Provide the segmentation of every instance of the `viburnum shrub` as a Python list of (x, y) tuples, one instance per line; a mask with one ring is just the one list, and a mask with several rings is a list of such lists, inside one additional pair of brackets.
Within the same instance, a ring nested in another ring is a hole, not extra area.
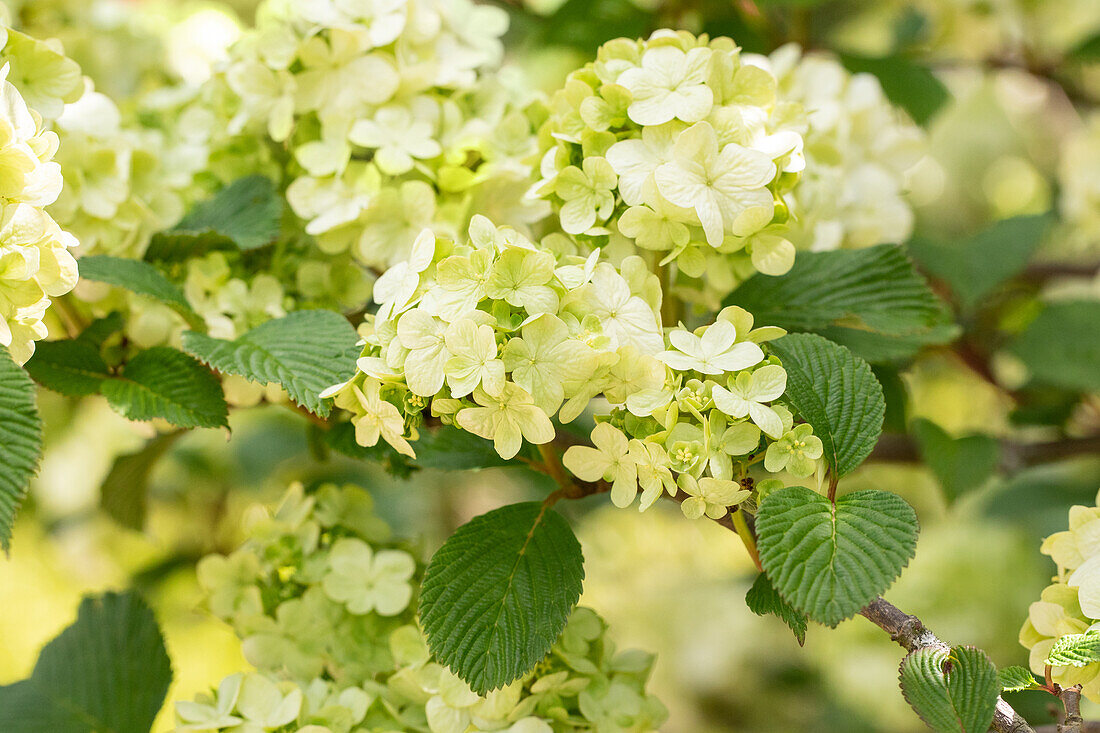
[[(136, 3), (126, 25), (77, 1), (6, 5), (0, 51), (0, 536), (4, 549), (45, 449), (35, 384), (80, 404), (100, 398), (128, 420), (146, 423), (144, 448), (117, 458), (102, 487), (102, 510), (131, 530), (145, 528), (155, 467), (186, 431), (235, 426), (266, 403), (293, 415), (318, 464), (336, 454), (382, 468), (400, 481), (421, 468), (461, 471), (516, 466), (525, 499), (476, 515), (429, 554), (424, 540), (396, 537), (367, 489), (304, 470), (278, 504), (245, 510), (241, 543), (187, 545), (208, 612), (231, 627), (250, 666), (173, 705), (175, 730), (244, 733), (657, 731), (670, 716), (649, 686), (654, 655), (617, 648), (602, 616), (578, 604), (586, 569), (570, 520), (597, 501), (645, 512), (675, 501), (684, 519), (728, 528), (758, 572), (744, 600), (755, 615), (778, 617), (803, 645), (811, 622), (831, 628), (860, 614), (904, 648), (899, 690), (925, 724), (952, 733), (1035, 731), (1001, 694), (1042, 689), (1065, 704), (1060, 731), (1084, 731), (1079, 698), (1100, 701), (1100, 508), (1077, 506), (1041, 547), (1058, 569), (1019, 633), (1031, 663), (1000, 668), (978, 647), (950, 644), (883, 597), (917, 552), (918, 514), (880, 472), (849, 476), (867, 460), (922, 460), (949, 503), (994, 482), (1028, 484), (1034, 466), (1100, 450), (1100, 294), (1093, 280), (1100, 216), (1095, 36), (1068, 47), (1021, 35), (1019, 54), (1000, 56), (977, 44), (965, 66), (943, 70), (962, 98), (987, 84), (1003, 98), (1021, 90), (1019, 77), (984, 78), (1016, 63), (1060, 93), (1061, 150), (1035, 143), (981, 171), (981, 204), (950, 188), (950, 149), (967, 145), (946, 87), (902, 41), (914, 18), (883, 3), (902, 45), (883, 56), (845, 46), (866, 18), (853, 9), (849, 27), (805, 8), (774, 10), (767, 4), (591, 3), (629, 26), (591, 30), (570, 73), (546, 71), (535, 49), (563, 44), (554, 29), (600, 26), (576, 0), (537, 12), (460, 0), (264, 0), (243, 29), (223, 13)], [(75, 623), (46, 646), (30, 678), (0, 689), (0, 731), (150, 731), (173, 674), (153, 612), (130, 590), (85, 598)], [(928, 419), (920, 375), (956, 363), (1015, 407), (1005, 424), (959, 436)], [(930, 59), (953, 63), (959, 45), (942, 13), (909, 9), (940, 24), (924, 42)], [(995, 223), (964, 238), (950, 226), (984, 217)], [(90, 79), (54, 36), (61, 36), (102, 78)], [(953, 206), (937, 225), (932, 202), (945, 190)], [(728, 22), (744, 39), (704, 32)], [(195, 41), (200, 22), (226, 36)], [(102, 44), (120, 49), (114, 71)]]

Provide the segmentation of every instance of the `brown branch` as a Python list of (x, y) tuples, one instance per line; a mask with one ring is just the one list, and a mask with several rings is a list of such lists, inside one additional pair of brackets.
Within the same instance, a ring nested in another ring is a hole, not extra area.
[[(859, 612), (860, 614), (888, 633), (892, 639), (909, 652), (919, 648), (937, 647), (950, 648), (947, 644), (941, 640), (916, 617), (905, 613), (880, 597)], [(991, 730), (1001, 733), (1035, 733), (1034, 729), (1001, 698), (998, 699)]]
[(1083, 721), (1080, 711), (1081, 689), (1080, 685), (1060, 689), (1059, 696), (1063, 703), (1067, 716), (1057, 728), (1058, 733), (1082, 733)]
[[(1080, 733), (1100, 733), (1100, 722), (1083, 722), (1077, 730)], [(1062, 725), (1044, 725), (1034, 729), (1036, 733), (1062, 733)]]

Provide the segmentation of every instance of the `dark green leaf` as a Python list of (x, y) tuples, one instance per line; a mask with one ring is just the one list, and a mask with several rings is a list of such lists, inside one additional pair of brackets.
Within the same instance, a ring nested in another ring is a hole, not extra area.
[(183, 291), (154, 266), (148, 263), (137, 260), (101, 255), (92, 255), (79, 259), (80, 278), (108, 283), (154, 299), (167, 305), (182, 316), (193, 327), (202, 327), (203, 321), (194, 311), (184, 296)]
[(1068, 53), (1068, 58), (1078, 61), (1089, 62), (1100, 60), (1100, 33), (1096, 33), (1085, 40)]
[(215, 249), (232, 249), (249, 250), (259, 248), (273, 241), (278, 236), (282, 211), (282, 199), (271, 180), (261, 175), (252, 175), (237, 180), (225, 187), (212, 198), (197, 204), (173, 229), (155, 236), (144, 257), (150, 261), (176, 261), (196, 256)]
[(883, 393), (868, 364), (843, 347), (813, 334), (790, 334), (770, 344), (775, 354), (779, 356), (787, 373), (786, 399), (811, 426), (824, 445), (826, 459), (833, 468), (837, 477), (843, 476), (858, 466), (871, 452), (880, 434), (885, 413)]
[(113, 312), (107, 316), (92, 321), (76, 339), (99, 349), (112, 335), (122, 330), (124, 324), (122, 314), (118, 312)]
[(1011, 343), (1010, 350), (1028, 367), (1033, 380), (1065, 389), (1091, 392), (1100, 391), (1100, 301), (1069, 301), (1048, 304), (1029, 326)]
[(756, 521), (761, 563), (775, 589), (793, 607), (819, 622), (832, 627), (855, 614), (889, 587), (914, 555), (918, 528), (916, 516), (912, 508), (897, 495), (880, 491), (859, 491), (839, 497), (834, 505), (826, 498), (804, 487), (787, 487), (771, 493), (762, 501)]
[(29, 679), (0, 689), (0, 730), (10, 733), (148, 733), (163, 702), (172, 678), (171, 666), (159, 628), (151, 611), (139, 598), (131, 594), (108, 593), (102, 596), (85, 598), (80, 605), (77, 620), (44, 648)]
[(937, 477), (948, 500), (953, 501), (964, 493), (981, 487), (993, 474), (1000, 460), (1000, 443), (991, 436), (978, 434), (954, 438), (934, 423), (925, 419), (918, 418), (912, 424), (911, 431), (917, 442), (921, 457)]
[(947, 88), (933, 74), (930, 70), (902, 56), (871, 57), (845, 53), (839, 56), (845, 67), (854, 73), (867, 72), (877, 77), (890, 101), (906, 110), (917, 124), (925, 125), (950, 98)]
[(42, 427), (36, 404), (35, 386), (25, 371), (15, 364), (6, 347), (0, 346), (0, 549), (9, 550), (14, 519), (26, 494), (28, 483), (37, 470), (42, 453)]
[(240, 375), (259, 384), (279, 383), (296, 403), (321, 416), (329, 414), (330, 405), (319, 397), (320, 393), (330, 386), (346, 381), (356, 373), (355, 361), (361, 352), (356, 331), (343, 316), (330, 310), (295, 311), (282, 318), (267, 322), (249, 331), (234, 341), (228, 341), (193, 332), (183, 333), (183, 345), (186, 350), (221, 373)]
[(84, 396), (97, 393), (102, 382), (110, 377), (109, 369), (96, 346), (89, 341), (78, 338), (73, 340), (47, 341), (38, 343), (34, 356), (24, 365), (31, 377), (42, 386), (67, 396)]
[(848, 346), (857, 354), (874, 361), (886, 361), (910, 356), (924, 344), (949, 342), (956, 333), (944, 306), (898, 246), (885, 244), (865, 249), (800, 253), (790, 271), (779, 278), (756, 274), (731, 294), (724, 304), (741, 306), (753, 314), (759, 323), (779, 326), (790, 331), (815, 332)]
[(183, 433), (177, 431), (159, 435), (151, 440), (139, 451), (117, 457), (101, 487), (100, 504), (104, 511), (122, 526), (139, 531), (144, 527), (147, 509), (150, 474), (157, 463)]
[(976, 235), (961, 241), (937, 241), (926, 238), (913, 238), (908, 246), (910, 252), (923, 268), (948, 284), (960, 304), (967, 309), (972, 308), (997, 286), (1022, 271), (1041, 243), (1052, 220), (1048, 214), (1018, 217), (999, 221)]
[(903, 660), (900, 671), (900, 682), (904, 696), (914, 710), (929, 726), (941, 733), (986, 733), (990, 727), (1001, 688), (996, 668), (983, 651), (972, 647), (955, 647), (950, 650), (943, 647), (925, 647), (914, 650)]
[(584, 573), (581, 549), (567, 522), (555, 512), (537, 502), (510, 505), (477, 517), (462, 527), (434, 555), (426, 571), (421, 592), (419, 613), (431, 653), (481, 694), (508, 684), (532, 669), (548, 653), (562, 631), (580, 595)]
[(746, 596), (746, 603), (749, 609), (757, 615), (764, 616), (769, 614), (777, 616), (792, 630), (800, 646), (804, 645), (807, 629), (807, 618), (805, 614), (798, 611), (785, 601), (774, 588), (765, 573), (760, 573)]
[(100, 390), (114, 409), (130, 420), (141, 421), (161, 418), (178, 427), (227, 427), (228, 409), (218, 378), (198, 361), (184, 353), (168, 347), (155, 347), (139, 353), (129, 361), (118, 375), (102, 382)]

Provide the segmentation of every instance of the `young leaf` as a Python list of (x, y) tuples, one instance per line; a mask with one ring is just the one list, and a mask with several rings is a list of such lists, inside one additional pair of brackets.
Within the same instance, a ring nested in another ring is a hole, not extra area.
[(834, 506), (824, 497), (804, 487), (787, 487), (770, 494), (762, 501), (756, 521), (760, 559), (772, 585), (790, 605), (822, 624), (833, 626), (852, 616), (887, 589), (914, 555), (918, 528), (915, 512), (904, 500), (892, 493), (868, 490), (856, 492), (839, 497)]
[(937, 79), (930, 70), (902, 56), (872, 57), (846, 53), (840, 55), (840, 60), (847, 69), (854, 73), (868, 72), (877, 77), (890, 101), (906, 110), (915, 122), (924, 126), (951, 97), (945, 85)]
[(825, 457), (839, 478), (858, 466), (871, 452), (880, 434), (885, 413), (885, 403), (882, 390), (868, 364), (843, 347), (813, 334), (790, 334), (771, 343), (771, 348), (779, 357), (787, 374), (786, 398), (812, 427), (824, 445)]
[(481, 694), (508, 684), (532, 669), (549, 651), (564, 628), (570, 612), (579, 599), (584, 574), (581, 547), (564, 518), (538, 502), (510, 505), (479, 516), (462, 527), (438, 550), (427, 567), (421, 591), (419, 613), (431, 653)]
[(924, 647), (915, 650), (905, 657), (900, 667), (900, 683), (905, 699), (926, 724), (941, 733), (986, 733), (990, 727), (1001, 688), (996, 668), (983, 651), (972, 647), (955, 647), (950, 650), (943, 647)]
[(142, 421), (161, 418), (178, 427), (227, 427), (228, 408), (218, 379), (198, 361), (184, 353), (168, 347), (155, 347), (139, 353), (126, 364), (120, 374), (102, 382), (100, 391), (116, 411), (131, 420)]
[(81, 603), (76, 621), (43, 649), (29, 679), (0, 688), (0, 730), (16, 733), (85, 733), (99, 731), (115, 733), (148, 733), (163, 702), (172, 678), (172, 670), (163, 639), (152, 612), (136, 595), (108, 593), (97, 597), (86, 597)]
[(1021, 666), (1010, 666), (998, 670), (998, 682), (1003, 692), (1013, 692), (1020, 691), (1034, 687), (1037, 687), (1037, 683), (1031, 671)]
[(749, 609), (757, 615), (762, 616), (770, 614), (777, 616), (792, 630), (800, 646), (804, 646), (807, 629), (807, 618), (805, 614), (798, 611), (785, 601), (774, 588), (765, 573), (760, 573), (746, 595), (746, 603)]
[(949, 284), (958, 302), (966, 308), (972, 308), (999, 284), (1020, 272), (1040, 245), (1053, 218), (1048, 215), (1035, 215), (1010, 218), (999, 221), (970, 238), (959, 241), (939, 241), (918, 237), (908, 243), (909, 251), (925, 270)]
[(285, 389), (294, 402), (323, 417), (329, 413), (330, 406), (318, 396), (327, 387), (346, 381), (356, 373), (355, 362), (361, 351), (355, 329), (338, 313), (321, 310), (295, 311), (282, 318), (266, 322), (244, 334), (234, 341), (228, 341), (193, 332), (183, 333), (183, 348), (219, 372), (238, 375), (262, 384), (278, 383)]
[(212, 198), (197, 204), (173, 229), (154, 236), (145, 255), (146, 261), (175, 261), (197, 256), (214, 249), (255, 249), (271, 242), (278, 235), (282, 213), (282, 199), (271, 180), (261, 175), (252, 175), (237, 180), (225, 187)]
[(147, 506), (150, 473), (159, 460), (184, 433), (179, 431), (158, 435), (136, 452), (117, 457), (100, 488), (100, 505), (108, 515), (124, 527), (140, 531), (144, 528)]
[(12, 527), (17, 512), (26, 494), (28, 483), (36, 471), (42, 454), (42, 427), (36, 404), (34, 384), (23, 369), (16, 365), (5, 347), (0, 346), (0, 547), (6, 552), (10, 546)]
[(1100, 302), (1083, 300), (1052, 303), (1046, 306), (1039, 315), (1010, 346), (1010, 351), (1023, 361), (1035, 381), (1074, 391), (1100, 391), (1100, 327)]
[(1087, 632), (1082, 634), (1073, 634), (1062, 636), (1056, 640), (1048, 653), (1045, 663), (1054, 666), (1067, 666), (1082, 667), (1100, 661), (1100, 632)]
[(936, 424), (926, 419), (918, 418), (912, 422), (911, 431), (916, 440), (921, 457), (937, 477), (948, 500), (952, 501), (964, 493), (982, 486), (993, 474), (1000, 460), (1000, 443), (992, 436), (977, 434), (954, 438)]
[(914, 268), (899, 246), (884, 244), (864, 249), (801, 253), (791, 270), (783, 276), (774, 277), (757, 274), (746, 281), (725, 301), (725, 305), (738, 305), (753, 313), (758, 322), (782, 327), (790, 331), (815, 332), (847, 346), (868, 360), (887, 361), (911, 355), (923, 345), (948, 341), (956, 334), (945, 307)]
[(140, 295), (150, 297), (169, 306), (186, 320), (189, 325), (198, 328), (203, 327), (203, 321), (192, 308), (186, 299), (182, 290), (168, 279), (162, 272), (149, 263), (136, 260), (105, 255), (92, 255), (79, 259), (79, 274), (82, 279), (98, 281), (121, 287)]
[(67, 396), (79, 397), (97, 393), (103, 380), (110, 378), (110, 372), (97, 347), (91, 340), (79, 338), (71, 340), (43, 341), (38, 344), (34, 354), (24, 367), (34, 380), (46, 388)]

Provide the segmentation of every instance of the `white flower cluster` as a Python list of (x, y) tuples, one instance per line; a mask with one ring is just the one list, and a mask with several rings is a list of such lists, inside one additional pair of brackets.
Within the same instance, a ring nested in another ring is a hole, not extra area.
[(1100, 252), (1100, 113), (1093, 113), (1086, 121), (1084, 126), (1066, 140), (1062, 149), (1058, 173), (1060, 188), (1059, 208), (1062, 218), (1068, 229), (1069, 248), (1078, 252)]
[(660, 320), (661, 287), (640, 257), (628, 256), (618, 268), (599, 260), (599, 249), (584, 257), (572, 253), (573, 242), (560, 234), (549, 234), (538, 247), (512, 229), (495, 227), (486, 217), (474, 217), (467, 244), (457, 244), (425, 230), (417, 239), (410, 258), (381, 275), (373, 293), (381, 308), (360, 330), (366, 341), (356, 377), (323, 393), (352, 414), (357, 442), (366, 447), (383, 440), (410, 457), (424, 413), (492, 441), (503, 459), (516, 457), (524, 442), (546, 444), (557, 435), (552, 420), (574, 421), (598, 396), (614, 407), (591, 434), (596, 448), (572, 447), (565, 455), (565, 466), (584, 481), (613, 481), (612, 500), (618, 507), (631, 504), (642, 486), (644, 510), (666, 490), (674, 496), (678, 487), (699, 500), (682, 503), (688, 516), (720, 516), (749, 495), (735, 480), (734, 461), (744, 468), (763, 459), (768, 470), (810, 475), (821, 455), (821, 442), (803, 425), (795, 427), (791, 411), (781, 401), (787, 376), (776, 359), (767, 357), (759, 344), (784, 334), (780, 328), (753, 329), (753, 317), (741, 308), (726, 308), (713, 325), (691, 332), (680, 326), (665, 337)]
[(872, 74), (848, 72), (835, 58), (824, 53), (805, 54), (793, 43), (777, 49), (770, 57), (749, 57), (745, 62), (759, 64), (775, 75), (784, 104), (777, 106), (774, 113), (785, 126), (796, 128), (803, 136), (806, 168), (798, 185), (785, 196), (791, 215), (789, 239), (800, 249), (825, 250), (866, 247), (885, 242), (902, 243), (911, 236), (914, 219), (912, 206), (905, 198), (908, 174), (923, 155), (927, 144), (923, 131), (886, 99), (879, 81)]
[(349, 252), (363, 264), (380, 269), (405, 258), (414, 237), (425, 225), (452, 232), (464, 229), (473, 210), (497, 216), (519, 225), (545, 216), (546, 207), (521, 201), (528, 168), (524, 161), (535, 152), (533, 94), (506, 72), (482, 76), (482, 70), (497, 70), (504, 53), (500, 40), (508, 21), (502, 9), (462, 0), (374, 0), (354, 3), (335, 0), (301, 3), (269, 1), (258, 12), (258, 26), (233, 47), (224, 80), (235, 96), (236, 111), (227, 125), (230, 132), (262, 133), (289, 149), (287, 200), (327, 255)]
[(389, 540), (389, 529), (373, 512), (370, 496), (359, 487), (326, 485), (309, 496), (296, 484), (273, 514), (260, 506), (250, 515), (250, 541), (228, 557), (210, 556), (199, 563), (198, 572), (212, 613), (230, 623), (242, 638), (245, 657), (258, 668), (256, 672), (230, 675), (208, 694), (176, 704), (177, 731), (245, 731), (276, 730), (300, 733), (366, 733), (370, 731), (420, 730), (435, 733), (507, 732), (512, 733), (594, 730), (646, 733), (656, 730), (668, 715), (662, 704), (644, 690), (654, 657), (638, 651), (616, 652), (602, 620), (591, 610), (578, 607), (549, 656), (525, 677), (482, 698), (452, 672), (432, 660), (415, 619), (414, 584), (422, 569), (412, 555)]
[(287, 303), (282, 284), (270, 274), (260, 273), (248, 280), (235, 276), (224, 253), (215, 252), (202, 257), (189, 260), (183, 290), (188, 302), (204, 320), (211, 336), (226, 339), (235, 339), (246, 331), (268, 320), (285, 316)]
[[(1074, 506), (1070, 509), (1068, 530), (1050, 535), (1042, 544), (1041, 551), (1053, 559), (1058, 569), (1056, 582), (1044, 589), (1040, 600), (1031, 604), (1028, 618), (1023, 625), (1019, 637), (1021, 644), (1030, 650), (1030, 668), (1041, 677), (1045, 674), (1047, 656), (1055, 642), (1063, 636), (1100, 630), (1100, 493), (1094, 506)], [(1051, 674), (1052, 680), (1064, 686), (1081, 685), (1083, 694), (1091, 700), (1100, 702), (1100, 661), (1083, 666), (1054, 666)]]
[[(28, 106), (28, 98), (41, 103), (47, 112), (60, 112), (70, 67), (56, 60), (65, 58), (55, 48), (0, 25), (0, 199), (0, 345), (6, 346), (18, 364), (26, 362), (34, 352), (34, 342), (47, 336), (47, 328), (42, 320), (53, 298), (67, 293), (75, 286), (79, 271), (69, 250), (78, 242), (46, 213), (45, 208), (56, 200), (63, 187), (61, 167), (52, 160), (59, 147), (58, 135), (44, 129), (42, 113)], [(75, 78), (79, 84), (79, 68)]]
[(776, 78), (759, 66), (742, 62), (739, 48), (728, 38), (709, 39), (682, 32), (658, 31), (646, 42), (618, 38), (601, 46), (594, 62), (573, 73), (551, 101), (550, 117), (541, 131), (541, 177), (532, 192), (549, 200), (559, 216), (562, 230), (591, 247), (626, 244), (663, 254), (662, 265), (675, 261), (680, 271), (691, 277), (703, 277), (719, 296), (732, 289), (740, 279), (756, 271), (777, 275), (791, 268), (795, 249), (782, 233), (788, 215), (782, 196), (794, 185), (805, 166), (800, 135), (778, 117)]

